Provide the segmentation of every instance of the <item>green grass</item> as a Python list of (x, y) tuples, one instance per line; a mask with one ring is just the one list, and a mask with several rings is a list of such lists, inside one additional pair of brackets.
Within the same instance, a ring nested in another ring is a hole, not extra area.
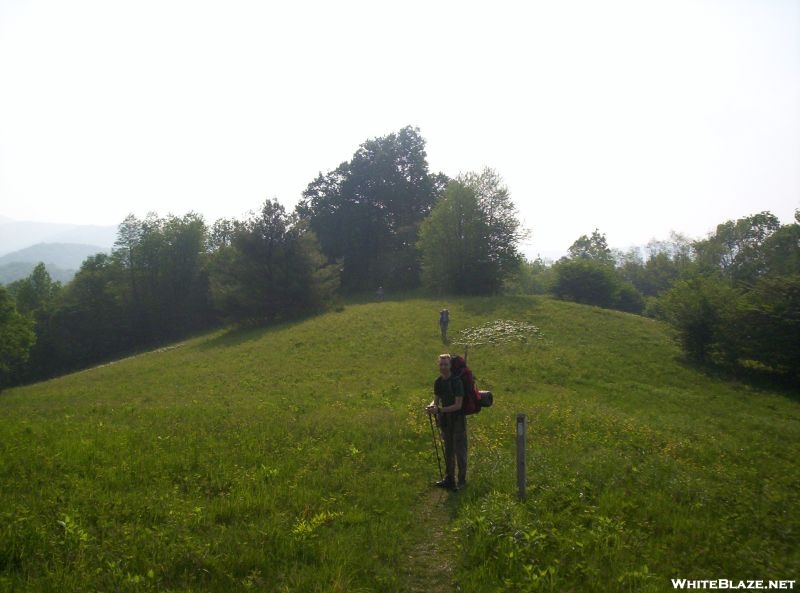
[[(513, 319), (538, 325), (543, 338), (471, 349), (469, 359), (481, 387), (495, 392), (495, 406), (470, 420), (470, 485), (456, 496), (429, 487), (439, 477), (424, 406), (428, 401), (441, 345), (437, 323), (441, 302), (422, 299), (349, 306), (339, 312), (276, 328), (213, 333), (166, 349), (0, 395), (0, 591), (391, 591), (456, 590), (473, 592), (520, 591), (672, 591), (670, 579), (791, 579), (800, 577), (800, 410), (796, 397), (710, 377), (682, 364), (664, 325), (638, 317), (539, 298), (450, 300), (451, 333), (497, 319)], [(528, 497), (516, 500), (515, 416), (528, 415)]]

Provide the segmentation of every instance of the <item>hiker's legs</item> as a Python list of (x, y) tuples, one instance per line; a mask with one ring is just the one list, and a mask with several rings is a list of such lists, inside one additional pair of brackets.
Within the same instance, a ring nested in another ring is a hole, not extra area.
[(467, 470), (467, 454), (468, 442), (466, 428), (466, 416), (459, 414), (454, 414), (449, 417), (443, 429), (445, 466), (445, 480), (449, 482), (455, 483), (457, 475), (459, 484), (463, 484), (466, 482)]
[(456, 462), (455, 449), (454, 428), (449, 418), (448, 418), (442, 431), (444, 446), (445, 470), (445, 481), (451, 482), (455, 482), (455, 470)]
[(454, 456), (457, 464), (458, 472), (458, 483), (463, 485), (466, 481), (467, 473), (467, 463), (468, 441), (466, 427), (466, 416), (460, 415), (455, 425), (453, 435)]

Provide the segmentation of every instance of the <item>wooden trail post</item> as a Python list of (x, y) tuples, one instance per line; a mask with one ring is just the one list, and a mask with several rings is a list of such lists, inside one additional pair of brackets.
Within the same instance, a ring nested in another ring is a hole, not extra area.
[(525, 414), (518, 414), (516, 422), (517, 446), (517, 476), (518, 496), (521, 501), (526, 497), (526, 453), (525, 448), (526, 418)]

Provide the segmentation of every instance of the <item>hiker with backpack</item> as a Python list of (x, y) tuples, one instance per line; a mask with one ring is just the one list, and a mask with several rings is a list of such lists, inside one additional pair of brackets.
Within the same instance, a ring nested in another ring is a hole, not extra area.
[[(426, 407), (426, 411), (429, 415), (435, 415), (437, 419), (437, 424), (440, 428), (444, 445), (445, 469), (445, 476), (441, 481), (437, 482), (437, 486), (457, 491), (466, 484), (467, 462), (467, 442), (466, 417), (462, 409), (465, 394), (464, 387), (461, 377), (453, 374), (451, 366), (451, 354), (441, 354), (438, 359), (439, 369), (439, 375), (434, 384), (434, 400)], [(458, 481), (455, 476), (456, 466), (458, 470)]]

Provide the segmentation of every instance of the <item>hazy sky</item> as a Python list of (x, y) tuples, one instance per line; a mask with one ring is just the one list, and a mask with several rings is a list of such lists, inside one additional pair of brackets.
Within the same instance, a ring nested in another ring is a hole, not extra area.
[(723, 221), (770, 209), (787, 224), (800, 204), (800, 0), (534, 1), (310, 1), (274, 2), (138, 0), (0, 0), (0, 214), (19, 220), (117, 225), (128, 214), (201, 212), (210, 223), (221, 217), (241, 218), (272, 196), (291, 209), (310, 180), (349, 159), (363, 141), (415, 125), (426, 140), (430, 169), (452, 175), (491, 166), (503, 177), (533, 237), (525, 247), (527, 254), (564, 252), (576, 238), (597, 228), (618, 248), (668, 237), (671, 230), (701, 238)]

